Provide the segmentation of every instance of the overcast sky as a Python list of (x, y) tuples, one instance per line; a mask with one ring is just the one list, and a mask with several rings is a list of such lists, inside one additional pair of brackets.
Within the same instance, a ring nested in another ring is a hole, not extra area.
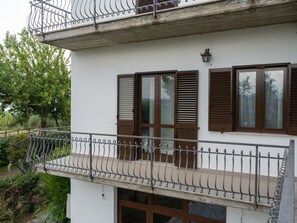
[(27, 27), (27, 18), (29, 14), (30, 10), (30, 6), (29, 1), (31, 0), (3, 0), (1, 1), (0, 14), (0, 41), (1, 43), (4, 38), (6, 33), (8, 30), (11, 34), (15, 34), (21, 31), (23, 27)]

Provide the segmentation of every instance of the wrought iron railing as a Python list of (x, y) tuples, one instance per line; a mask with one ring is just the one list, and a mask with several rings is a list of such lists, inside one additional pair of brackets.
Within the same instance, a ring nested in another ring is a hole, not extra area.
[(42, 34), (53, 31), (61, 30), (80, 25), (93, 24), (95, 25), (103, 21), (114, 19), (119, 19), (130, 16), (134, 16), (138, 14), (149, 13), (156, 15), (157, 12), (161, 10), (193, 4), (199, 4), (216, 1), (217, 0), (149, 0), (31, 0), (31, 10), (28, 23), (30, 29), (37, 34)]
[(117, 135), (98, 134), (63, 131), (40, 130), (38, 134), (31, 134), (29, 147), (27, 153), (27, 160), (37, 165), (39, 169), (46, 172), (51, 170), (61, 172), (79, 174), (92, 179), (99, 178), (120, 182), (146, 185), (152, 188), (165, 188), (171, 190), (179, 190), (197, 194), (205, 194), (209, 196), (216, 196), (228, 199), (240, 200), (253, 204), (256, 208), (257, 204), (270, 205), (274, 198), (274, 189), (278, 180), (283, 175), (279, 175), (283, 158), (280, 154), (288, 148), (288, 146), (250, 144), (188, 140)]
[(295, 222), (295, 191), (294, 186), (295, 188), (295, 178), (294, 174), (295, 164), (295, 143), (291, 139), (289, 148), (285, 150), (284, 154), (284, 158), (282, 161), (276, 188), (275, 191), (275, 196), (270, 213), (270, 218), (268, 219), (268, 223), (284, 223), (282, 222), (291, 223)]

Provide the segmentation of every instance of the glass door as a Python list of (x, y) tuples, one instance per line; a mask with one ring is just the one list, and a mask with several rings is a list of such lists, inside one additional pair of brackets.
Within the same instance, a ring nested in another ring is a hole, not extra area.
[(143, 75), (140, 79), (140, 94), (141, 96), (139, 106), (139, 132), (141, 136), (156, 137), (160, 137), (165, 139), (158, 140), (144, 139), (142, 142), (143, 145), (141, 151), (137, 152), (140, 159), (147, 159), (150, 154), (154, 153), (154, 160), (172, 162), (173, 151), (174, 145), (174, 141), (168, 139), (170, 138), (174, 138), (175, 106), (175, 76), (172, 74), (163, 74), (161, 75)]

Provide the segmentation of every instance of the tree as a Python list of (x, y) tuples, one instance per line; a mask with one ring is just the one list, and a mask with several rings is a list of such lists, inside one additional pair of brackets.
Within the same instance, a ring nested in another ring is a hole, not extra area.
[(2, 109), (9, 107), (12, 113), (18, 116), (23, 122), (28, 120), (31, 115), (38, 115), (41, 120), (41, 127), (45, 127), (49, 118), (53, 118), (58, 126), (60, 119), (69, 123), (70, 115), (70, 72), (68, 68), (69, 62), (69, 56), (67, 57), (64, 50), (51, 46), (39, 43), (35, 37), (31, 35), (25, 28), (19, 35), (18, 39), (16, 35), (11, 35), (7, 33), (3, 43), (0, 47), (0, 101)]

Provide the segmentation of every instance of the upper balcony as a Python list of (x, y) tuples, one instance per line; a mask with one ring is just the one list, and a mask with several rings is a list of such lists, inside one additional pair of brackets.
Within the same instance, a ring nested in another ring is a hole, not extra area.
[(262, 26), (285, 23), (297, 22), (297, 7), (296, 0), (232, 0), (230, 1), (220, 0), (129, 0), (33, 0), (31, 3), (31, 11), (29, 19), (29, 27), (38, 37), (41, 42), (72, 50), (77, 50), (103, 46), (145, 41), (191, 35)]
[(98, 134), (63, 131), (40, 130), (40, 132), (31, 135), (30, 145), (27, 154), (27, 160), (37, 165), (38, 171), (65, 177), (115, 186), (121, 188), (126, 188), (144, 192), (197, 201), (247, 209), (257, 208), (268, 212), (273, 203), (272, 219), (277, 219), (283, 194), (287, 196), (282, 203), (290, 207), (294, 202), (294, 196), (289, 195), (294, 193), (294, 142), (287, 146), (266, 145), (203, 141), (136, 136)]

